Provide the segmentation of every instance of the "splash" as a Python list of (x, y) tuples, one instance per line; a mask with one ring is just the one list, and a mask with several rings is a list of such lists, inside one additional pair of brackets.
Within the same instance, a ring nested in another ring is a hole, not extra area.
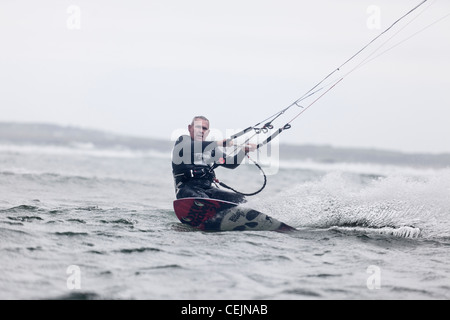
[(299, 184), (273, 198), (260, 200), (251, 203), (254, 207), (297, 227), (328, 228), (336, 228), (359, 231), (363, 230), (405, 237), (419, 237), (431, 238), (450, 237), (450, 169), (429, 172), (425, 175), (396, 175), (380, 178), (375, 178), (368, 182), (362, 183), (359, 175), (340, 172), (329, 173), (319, 180)]

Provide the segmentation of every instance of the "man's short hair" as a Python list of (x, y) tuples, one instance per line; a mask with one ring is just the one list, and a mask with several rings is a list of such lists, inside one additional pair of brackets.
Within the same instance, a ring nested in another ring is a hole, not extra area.
[(192, 120), (191, 125), (194, 125), (194, 123), (196, 119), (200, 119), (203, 120), (208, 121), (209, 124), (209, 119), (208, 119), (204, 116), (195, 116)]

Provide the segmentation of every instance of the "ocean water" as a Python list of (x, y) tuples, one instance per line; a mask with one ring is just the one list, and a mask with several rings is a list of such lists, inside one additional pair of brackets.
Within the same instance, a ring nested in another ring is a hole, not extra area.
[[(127, 149), (98, 149), (90, 145), (48, 146), (2, 144), (0, 151), (0, 299), (221, 299), (230, 300), (253, 299), (286, 300), (317, 299), (450, 299), (450, 168), (427, 166), (416, 167), (396, 164), (321, 162), (313, 160), (280, 160), (276, 174), (269, 175), (267, 188), (245, 204), (297, 228), (295, 232), (202, 232), (183, 227), (172, 210), (174, 195), (169, 153), (153, 151), (131, 151)], [(217, 175), (224, 182), (244, 192), (256, 191), (264, 179), (253, 165), (244, 165), (235, 170), (217, 169)]]

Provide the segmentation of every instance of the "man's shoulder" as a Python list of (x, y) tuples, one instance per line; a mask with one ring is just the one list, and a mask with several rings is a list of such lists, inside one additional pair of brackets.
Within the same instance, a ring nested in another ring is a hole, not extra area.
[(210, 149), (211, 148), (213, 149), (217, 147), (217, 142), (215, 141), (193, 141), (191, 137), (188, 135), (182, 135), (176, 140), (175, 145), (176, 146), (180, 145), (179, 147), (183, 148), (186, 147), (191, 146), (191, 147), (195, 145), (196, 146), (201, 147), (202, 149), (206, 148)]
[(176, 140), (175, 145), (176, 145), (183, 142), (191, 142), (191, 139), (189, 135), (182, 135)]

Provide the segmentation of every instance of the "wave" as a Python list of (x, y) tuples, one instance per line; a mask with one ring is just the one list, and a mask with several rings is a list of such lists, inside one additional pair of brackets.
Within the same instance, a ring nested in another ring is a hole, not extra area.
[(100, 295), (94, 292), (84, 291), (76, 291), (54, 297), (49, 297), (45, 299), (52, 300), (95, 300), (106, 299)]
[(425, 176), (439, 172), (442, 170), (448, 170), (448, 168), (417, 167), (410, 165), (380, 164), (365, 162), (331, 162), (333, 163), (320, 162), (312, 160), (305, 160), (301, 161), (297, 160), (288, 160), (284, 161), (280, 161), (279, 164), (280, 169), (293, 169), (310, 170), (322, 172), (346, 172), (364, 175), (370, 175), (376, 177), (383, 177), (402, 174), (403, 175)]
[(329, 173), (319, 180), (301, 183), (273, 197), (261, 199), (248, 203), (256, 209), (263, 211), (296, 227), (335, 228), (359, 230), (363, 228), (368, 232), (376, 230), (380, 233), (404, 236), (431, 238), (448, 238), (450, 233), (450, 200), (448, 196), (450, 189), (450, 170), (443, 170), (436, 172), (431, 172), (427, 175), (413, 176), (399, 174), (377, 179), (372, 179), (370, 183), (363, 184), (353, 175), (340, 172)]
[(69, 156), (85, 156), (107, 158), (147, 158), (170, 159), (171, 155), (170, 153), (164, 152), (154, 149), (149, 149), (135, 150), (119, 146), (116, 148), (101, 148), (95, 147), (95, 145), (91, 143), (73, 143), (67, 146), (51, 145), (31, 145), (0, 144), (0, 152), (9, 153), (48, 155)]
[(33, 182), (49, 186), (61, 185), (69, 185), (69, 184), (82, 186), (94, 184), (109, 185), (117, 185), (136, 184), (147, 185), (151, 183), (145, 179), (137, 177), (130, 178), (128, 177), (124, 178), (118, 177), (109, 177), (104, 175), (94, 174), (87, 174), (83, 175), (47, 172), (41, 172), (32, 170), (14, 169), (15, 170), (0, 171), (0, 177), (4, 177), (6, 181), (16, 179), (14, 180)]

